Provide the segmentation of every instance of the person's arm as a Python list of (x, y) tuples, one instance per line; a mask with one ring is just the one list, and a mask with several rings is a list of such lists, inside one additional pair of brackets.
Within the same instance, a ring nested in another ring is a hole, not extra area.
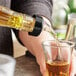
[[(21, 41), (24, 46), (26, 46), (29, 51), (36, 57), (37, 61), (40, 66), (40, 69), (42, 73), (43, 74), (45, 70), (45, 60), (42, 46), (42, 42), (48, 38), (50, 38), (50, 36), (47, 32), (43, 31), (42, 31), (40, 35), (36, 37), (32, 36), (29, 35), (28, 32), (20, 31), (16, 31), (15, 29), (16, 36), (20, 36), (16, 38), (20, 39), (18, 40)], [(19, 12), (25, 13), (32, 16), (35, 15), (42, 15), (50, 19), (51, 19), (52, 11), (52, 1), (50, 0), (12, 0), (12, 9)]]

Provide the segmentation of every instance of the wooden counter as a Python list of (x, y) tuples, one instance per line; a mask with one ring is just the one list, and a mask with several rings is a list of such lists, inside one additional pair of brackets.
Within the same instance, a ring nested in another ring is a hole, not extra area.
[(17, 61), (16, 65), (15, 76), (42, 76), (40, 72), (38, 64), (36, 62), (35, 58), (25, 57), (27, 56), (22, 56), (15, 59), (17, 60), (16, 63)]

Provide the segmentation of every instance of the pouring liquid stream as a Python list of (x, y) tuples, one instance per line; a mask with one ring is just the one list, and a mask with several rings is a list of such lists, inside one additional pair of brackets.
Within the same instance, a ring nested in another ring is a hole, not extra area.
[(61, 52), (61, 48), (59, 47), (60, 45), (60, 41), (59, 41), (55, 32), (51, 26), (52, 24), (53, 26), (52, 20), (49, 25), (45, 20), (45, 24), (47, 24), (48, 28), (45, 27), (43, 30), (49, 32), (51, 35), (52, 33), (52, 35), (54, 38), (56, 42), (58, 51), (56, 52), (58, 53), (55, 60), (53, 61), (61, 61), (62, 59), (61, 54), (60, 50)]

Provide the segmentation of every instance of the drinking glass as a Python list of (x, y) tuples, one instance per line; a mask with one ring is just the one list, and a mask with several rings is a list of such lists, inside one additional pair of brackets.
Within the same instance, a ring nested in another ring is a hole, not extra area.
[(74, 43), (70, 41), (61, 40), (58, 42), (55, 40), (47, 40), (49, 41), (45, 41), (42, 43), (44, 51), (46, 63), (46, 67), (48, 71), (48, 75), (46, 76), (69, 76), (70, 74), (70, 70), (69, 72), (70, 68), (70, 65), (72, 53), (74, 45)]
[(14, 76), (15, 67), (16, 61), (13, 57), (3, 54), (0, 54), (0, 76)]

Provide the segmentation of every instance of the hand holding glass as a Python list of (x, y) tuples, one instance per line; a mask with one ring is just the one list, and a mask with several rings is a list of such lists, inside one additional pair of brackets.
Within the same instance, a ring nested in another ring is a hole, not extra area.
[(74, 43), (69, 41), (60, 41), (58, 46), (57, 43), (57, 42), (53, 40), (48, 40), (50, 41), (45, 41), (42, 43), (44, 51), (46, 62), (46, 67), (48, 71), (48, 75), (46, 76), (69, 76), (70, 74), (69, 70), (70, 68), (71, 57), (74, 45)]

